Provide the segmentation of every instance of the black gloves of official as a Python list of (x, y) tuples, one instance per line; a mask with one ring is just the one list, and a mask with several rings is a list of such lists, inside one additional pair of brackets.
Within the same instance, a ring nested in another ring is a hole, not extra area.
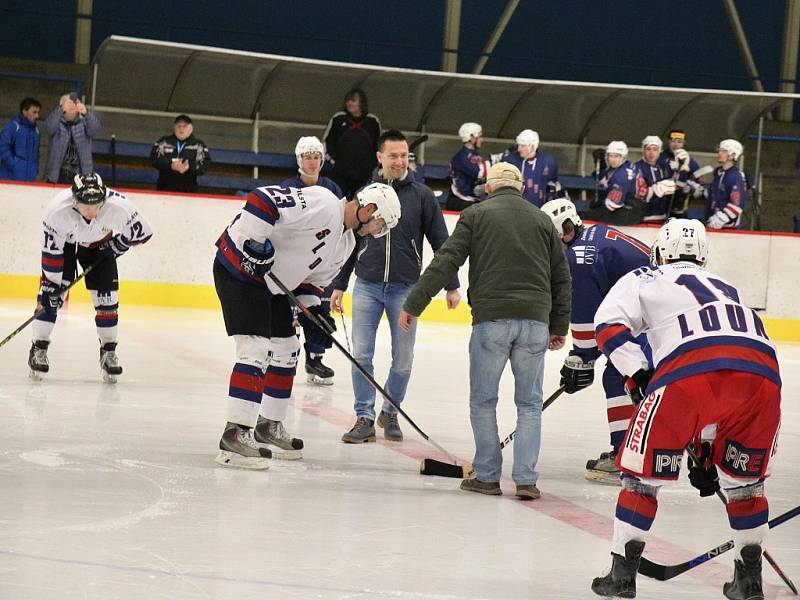
[(625, 389), (631, 400), (634, 405), (638, 405), (644, 398), (646, 389), (653, 375), (654, 371), (651, 369), (639, 369), (630, 377), (626, 378), (625, 383)]
[[(702, 442), (701, 447), (701, 452), (698, 458), (699, 464), (691, 461), (692, 465), (689, 469), (689, 479), (692, 486), (699, 490), (701, 498), (716, 494), (720, 489), (719, 479), (717, 470), (714, 464), (709, 462), (711, 455), (712, 445), (708, 442)], [(709, 466), (704, 466), (707, 462)]]
[(584, 362), (579, 356), (573, 355), (569, 355), (565, 360), (560, 372), (561, 378), (560, 385), (564, 385), (566, 394), (572, 394), (591, 385), (594, 378), (594, 361)]
[(244, 242), (242, 252), (242, 258), (240, 265), (243, 271), (256, 278), (263, 278), (271, 269), (274, 262), (275, 250), (269, 239), (262, 244), (250, 239)]
[(58, 310), (63, 304), (63, 300), (61, 296), (62, 292), (62, 288), (53, 282), (43, 277), (40, 289), (41, 303), (45, 313), (51, 316), (55, 316)]
[(109, 256), (116, 258), (118, 258), (130, 249), (130, 245), (125, 241), (121, 234), (117, 234), (109, 239), (99, 247), (100, 251)]
[[(321, 346), (326, 349), (330, 349), (333, 345), (331, 337), (327, 335), (302, 312), (298, 316), (298, 321), (303, 328), (305, 333), (307, 343)], [(319, 320), (328, 326), (330, 333), (336, 332), (336, 326), (335, 321), (328, 311), (318, 305), (308, 308), (308, 311), (314, 315)]]

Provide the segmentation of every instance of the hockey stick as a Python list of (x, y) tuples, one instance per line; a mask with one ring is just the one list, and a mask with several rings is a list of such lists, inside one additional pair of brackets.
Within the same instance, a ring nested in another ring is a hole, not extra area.
[(408, 152), (413, 153), (417, 147), (429, 140), (429, 134), (424, 134), (417, 138), (409, 144)]
[(361, 373), (367, 380), (405, 419), (421, 436), (454, 463), (457, 462), (454, 456), (442, 447), (422, 430), (405, 412), (399, 405), (375, 380), (364, 368), (338, 341), (334, 336), (330, 326), (315, 315), (301, 302), (296, 297), (275, 274), (269, 271), (268, 276), (297, 308), (313, 323), (321, 330), (328, 335), (333, 343)]
[[(734, 540), (728, 540), (722, 544), (688, 561), (674, 565), (661, 565), (648, 560), (646, 557), (642, 557), (639, 566), (638, 572), (643, 575), (661, 581), (669, 580), (726, 552), (734, 547)], [(770, 529), (776, 527), (800, 514), (800, 505), (770, 520), (768, 523)]]
[[(445, 477), (452, 478), (469, 478), (473, 473), (472, 465), (467, 465), (463, 466), (451, 464), (429, 458), (424, 458), (420, 465), (420, 473), (424, 475)], [(565, 390), (565, 385), (561, 385), (544, 403), (542, 407), (542, 412), (555, 401)], [(510, 433), (500, 444), (501, 450), (510, 444), (515, 438), (516, 430)]]
[[(39, 308), (37, 307), (32, 316), (0, 342), (0, 347), (6, 344), (44, 312), (44, 308)], [(94, 263), (90, 265), (72, 282), (67, 286), (61, 289), (60, 294), (64, 294), (80, 281), (106, 257), (102, 257)]]
[[(774, 560), (768, 551), (764, 548), (763, 552), (763, 556), (772, 567), (778, 575), (795, 595), (798, 595), (797, 588), (790, 578), (784, 573)], [(694, 466), (703, 468), (702, 467), (701, 463), (690, 444), (686, 449), (686, 450), (689, 457)], [(717, 488), (716, 493), (717, 497), (727, 506), (728, 502), (725, 496), (721, 490)]]
[(349, 333), (347, 329), (345, 316), (343, 310), (340, 314), (343, 329), (347, 346), (348, 352), (352, 353), (349, 338)]

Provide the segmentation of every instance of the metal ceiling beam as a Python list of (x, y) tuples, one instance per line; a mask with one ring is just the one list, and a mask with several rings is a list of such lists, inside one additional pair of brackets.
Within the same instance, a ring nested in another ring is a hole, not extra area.
[[(781, 66), (781, 78), (780, 91), (786, 93), (794, 93), (796, 86), (795, 81), (797, 77), (798, 57), (798, 51), (800, 47), (800, 0), (786, 0)], [(784, 121), (792, 121), (794, 113), (794, 101), (786, 101), (779, 108), (779, 118)]]
[(449, 72), (457, 72), (459, 46), (461, 11), (461, 0), (447, 0), (447, 4), (445, 16), (443, 38), (442, 71)]
[(509, 0), (506, 5), (485, 47), (481, 56), (477, 62), (472, 72), (474, 74), (480, 74), (488, 61), (490, 56), (494, 50), (500, 38), (504, 32), (513, 14), (519, 3), (519, 0)]
[(763, 92), (764, 88), (761, 82), (760, 76), (757, 69), (736, 7), (733, 0), (723, 0), (727, 15), (737, 41), (744, 65), (749, 76), (752, 80), (752, 84), (755, 90), (759, 92)]

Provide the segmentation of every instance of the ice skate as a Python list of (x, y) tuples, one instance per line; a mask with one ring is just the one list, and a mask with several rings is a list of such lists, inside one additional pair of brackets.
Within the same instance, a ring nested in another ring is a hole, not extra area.
[(257, 424), (254, 431), (254, 437), (256, 444), (259, 448), (266, 449), (271, 452), (273, 457), (277, 459), (288, 460), (297, 460), (302, 458), (302, 452), (304, 445), (302, 439), (294, 438), (286, 431), (281, 421), (275, 421), (259, 416)]
[(29, 359), (28, 364), (30, 368), (29, 377), (36, 381), (40, 381), (43, 377), (43, 375), (49, 372), (49, 361), (47, 355), (48, 346), (50, 342), (46, 340), (37, 340), (32, 343), (29, 354)]
[(318, 385), (333, 385), (334, 370), (321, 363), (322, 355), (314, 354), (306, 354), (305, 367), (307, 375), (307, 382)]
[(625, 546), (625, 557), (612, 553), (612, 565), (609, 573), (600, 577), (594, 578), (591, 588), (597, 595), (612, 598), (619, 598), (630, 599), (636, 597), (636, 578), (641, 557), (645, 545), (643, 541), (630, 540)]
[(270, 450), (258, 446), (254, 439), (253, 430), (228, 421), (219, 443), (219, 453), (215, 460), (218, 464), (225, 466), (256, 470), (264, 470), (269, 468), (269, 460), (272, 456)]
[(617, 486), (621, 485), (620, 472), (615, 463), (617, 456), (617, 451), (603, 452), (598, 459), (591, 459), (587, 461), (585, 477), (586, 479), (600, 484)]
[(733, 580), (724, 584), (723, 591), (725, 596), (731, 600), (764, 600), (761, 571), (762, 567), (762, 548), (758, 545), (746, 545), (741, 550), (741, 560), (734, 559), (734, 576)]
[(117, 344), (116, 342), (107, 342), (101, 346), (100, 353), (100, 363), (103, 379), (107, 383), (116, 383), (118, 375), (121, 375), (123, 370), (119, 363), (119, 361), (115, 351)]

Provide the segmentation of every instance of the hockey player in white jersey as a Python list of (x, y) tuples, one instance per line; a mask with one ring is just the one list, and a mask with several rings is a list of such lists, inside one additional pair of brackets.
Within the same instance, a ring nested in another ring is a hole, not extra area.
[(38, 297), (40, 312), (33, 322), (33, 338), (29, 356), (30, 376), (36, 380), (49, 371), (48, 349), (58, 310), (63, 304), (65, 295), (64, 288), (76, 278), (78, 263), (84, 268), (94, 265), (84, 279), (96, 310), (95, 319), (100, 346), (100, 365), (104, 381), (114, 382), (122, 372), (116, 353), (118, 329), (118, 282), (117, 259), (133, 246), (147, 242), (152, 236), (150, 225), (136, 207), (119, 192), (106, 187), (98, 174), (77, 174), (70, 189), (60, 191), (48, 205), (44, 216), (41, 260), (42, 274)]
[[(692, 444), (697, 450), (705, 437), (712, 441), (702, 454), (706, 462), (690, 469), (690, 481), (705, 497), (723, 489), (727, 498), (726, 509), (736, 549), (734, 579), (723, 586), (723, 594), (731, 600), (763, 600), (761, 573), (762, 546), (768, 527), (769, 508), (764, 486), (777, 446), (777, 433), (780, 421), (781, 381), (775, 349), (757, 313), (741, 304), (737, 288), (703, 268), (708, 253), (705, 227), (698, 220), (676, 219), (667, 222), (659, 232), (651, 252), (653, 268), (640, 268), (621, 278), (604, 299), (595, 316), (597, 344), (619, 371), (628, 377), (626, 386), (637, 407), (617, 460), (623, 482), (616, 509), (612, 547), (612, 569), (607, 575), (593, 579), (592, 588), (600, 596), (632, 598), (636, 597), (636, 575), (647, 535), (658, 510), (657, 493), (663, 484), (677, 482), (685, 448)], [(646, 333), (653, 352), (655, 370), (649, 370), (640, 346), (634, 343), (634, 336)]]
[(376, 183), (363, 188), (350, 202), (340, 200), (328, 189), (318, 186), (299, 188), (268, 186), (255, 189), (247, 197), (246, 204), (216, 242), (218, 249), (213, 269), (216, 289), (221, 303), (227, 333), (234, 338), (237, 358), (230, 377), (227, 424), (220, 440), (217, 461), (220, 465), (266, 470), (269, 457), (297, 459), (302, 457), (303, 441), (287, 434), (283, 424), (292, 388), (300, 346), (293, 324), (292, 308), (288, 299), (267, 274), (274, 275), (307, 306), (318, 305), (323, 290), (338, 272), (355, 247), (355, 234), (382, 236), (398, 223), (401, 209), (396, 193), (390, 186)]

